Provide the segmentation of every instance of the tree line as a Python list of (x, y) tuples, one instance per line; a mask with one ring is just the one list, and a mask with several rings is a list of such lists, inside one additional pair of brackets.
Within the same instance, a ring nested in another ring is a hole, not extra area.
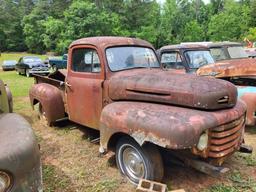
[(159, 4), (156, 0), (53, 0), (0, 0), (0, 51), (27, 51), (35, 53), (40, 53), (52, 51), (60, 54), (66, 52), (69, 44), (75, 39), (92, 36), (110, 36), (108, 35), (138, 37), (144, 39), (150, 42), (157, 48), (169, 44), (193, 41), (242, 41), (246, 36), (252, 41), (256, 41), (256, 0), (212, 0), (207, 5), (201, 0), (166, 0), (163, 4)]

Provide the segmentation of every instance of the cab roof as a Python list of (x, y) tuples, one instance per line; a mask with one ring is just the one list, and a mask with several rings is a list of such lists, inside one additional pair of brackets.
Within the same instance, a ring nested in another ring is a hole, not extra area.
[(70, 48), (77, 45), (83, 45), (87, 44), (92, 45), (96, 47), (102, 48), (104, 49), (108, 47), (117, 46), (130, 46), (132, 45), (149, 47), (153, 49), (154, 49), (152, 45), (148, 42), (137, 38), (121, 37), (115, 36), (102, 36), (98, 37), (91, 37), (79, 39), (71, 43)]
[(237, 42), (233, 42), (226, 41), (222, 42), (210, 42), (205, 45), (210, 48), (212, 47), (216, 47), (231, 46), (242, 46), (242, 44)]
[(160, 52), (162, 50), (166, 50), (181, 49), (207, 49), (207, 47), (203, 45), (197, 44), (187, 43), (189, 44), (180, 44), (170, 45), (164, 46), (160, 48)]

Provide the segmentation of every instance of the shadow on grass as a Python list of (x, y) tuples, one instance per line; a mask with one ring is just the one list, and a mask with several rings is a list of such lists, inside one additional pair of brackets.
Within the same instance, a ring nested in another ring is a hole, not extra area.
[(246, 132), (250, 134), (256, 134), (256, 126), (247, 126), (245, 129)]

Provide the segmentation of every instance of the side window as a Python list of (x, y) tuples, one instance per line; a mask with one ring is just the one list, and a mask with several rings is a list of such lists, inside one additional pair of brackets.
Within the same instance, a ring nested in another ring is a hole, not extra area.
[(167, 68), (178, 69), (182, 69), (184, 68), (180, 54), (177, 52), (169, 52), (167, 53), (163, 53), (161, 57), (161, 63), (167, 67)]
[(227, 59), (224, 51), (222, 48), (211, 48), (210, 51), (215, 61), (223, 60)]
[(96, 50), (92, 49), (75, 49), (72, 54), (72, 65), (71, 67), (73, 71), (78, 72), (87, 72), (98, 73), (102, 70), (101, 69), (99, 58), (97, 53)]

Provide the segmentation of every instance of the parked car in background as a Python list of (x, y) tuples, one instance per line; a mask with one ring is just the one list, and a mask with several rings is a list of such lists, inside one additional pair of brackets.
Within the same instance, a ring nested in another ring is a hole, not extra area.
[(4, 60), (2, 64), (2, 67), (3, 71), (11, 70), (15, 70), (15, 66), (17, 63), (17, 61), (15, 60)]
[[(213, 57), (216, 62), (218, 61), (234, 59), (248, 59), (248, 57), (249, 57), (241, 43), (235, 42), (223, 41), (225, 42), (195, 42), (196, 44), (200, 44), (208, 47)], [(193, 42), (191, 43), (182, 43), (185, 44), (194, 44)]]
[(18, 114), (12, 113), (12, 97), (8, 87), (5, 86), (2, 80), (0, 80), (0, 192), (42, 192), (42, 175), (40, 157), (39, 148), (35, 136), (31, 127), (27, 121), (22, 117)]
[(16, 65), (15, 69), (16, 69), (17, 74), (24, 74), (28, 77), (29, 77), (33, 74), (40, 74), (45, 75), (49, 74), (49, 70), (48, 66), (44, 64), (42, 60), (38, 57), (34, 56), (23, 56), (25, 57), (21, 57)]
[(49, 58), (49, 65), (51, 72), (54, 72), (58, 70), (59, 69), (66, 69), (67, 67), (67, 54), (64, 54), (61, 59), (57, 58)]
[(240, 59), (224, 60), (215, 62), (210, 52), (209, 48), (200, 44), (193, 44), (189, 44), (171, 45), (162, 47), (158, 52), (161, 62), (162, 66), (176, 73), (193, 73), (202, 76), (211, 76), (223, 79), (229, 81), (233, 83), (237, 86), (238, 94), (239, 98), (243, 100), (247, 105), (246, 125), (252, 125), (252, 126), (256, 124), (256, 119), (255, 115), (256, 111), (256, 60), (250, 58), (244, 59)]

